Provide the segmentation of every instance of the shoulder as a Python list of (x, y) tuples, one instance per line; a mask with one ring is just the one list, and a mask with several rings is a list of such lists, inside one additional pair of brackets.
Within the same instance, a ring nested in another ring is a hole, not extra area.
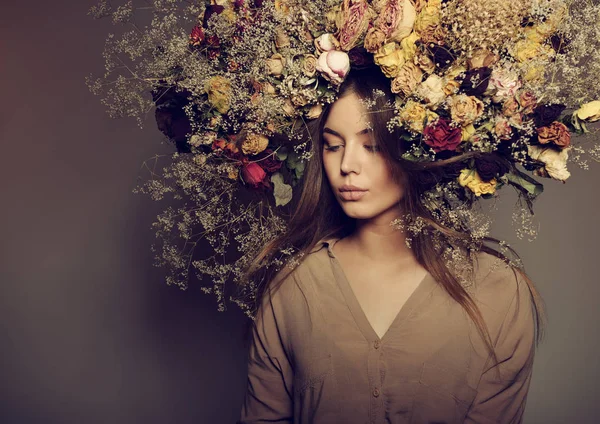
[(276, 302), (283, 303), (288, 303), (296, 299), (300, 296), (306, 298), (315, 284), (308, 284), (309, 281), (315, 283), (319, 280), (326, 278), (326, 272), (329, 259), (329, 246), (337, 239), (333, 238), (326, 238), (320, 240), (311, 248), (306, 253), (292, 257), (288, 261), (280, 270), (276, 272), (269, 285), (269, 289), (272, 293), (271, 296)]
[(517, 303), (524, 307), (532, 304), (532, 296), (529, 287), (522, 274), (514, 267), (509, 265), (499, 258), (491, 254), (482, 252), (478, 252), (475, 257), (474, 266), (474, 299), (480, 308), (488, 309), (492, 315), (504, 316), (509, 309)]

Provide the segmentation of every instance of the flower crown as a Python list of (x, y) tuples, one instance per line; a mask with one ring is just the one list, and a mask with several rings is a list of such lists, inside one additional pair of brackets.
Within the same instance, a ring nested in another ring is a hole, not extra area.
[[(302, 135), (306, 122), (320, 117), (325, 106), (336, 100), (341, 85), (352, 70), (375, 64), (389, 79), (395, 113), (388, 126), (401, 130), (402, 158), (419, 164), (460, 157), (456, 174), (424, 195), (439, 207), (440, 196), (477, 199), (491, 197), (505, 184), (516, 188), (532, 213), (531, 203), (544, 188), (533, 176), (565, 181), (571, 176), (566, 166), (569, 156), (584, 169), (588, 166), (583, 154), (600, 161), (600, 149), (596, 143), (589, 150), (575, 144), (572, 136), (591, 132), (585, 124), (600, 120), (600, 95), (593, 71), (600, 70), (600, 53), (590, 47), (600, 39), (600, 7), (577, 0), (517, 0), (509, 3), (478, 0), (208, 0), (199, 4), (155, 1), (153, 25), (143, 33), (138, 27), (117, 43), (111, 35), (107, 43), (107, 73), (103, 79), (88, 79), (89, 88), (96, 94), (104, 93), (115, 117), (156, 106), (157, 126), (177, 147), (172, 170), (165, 173), (188, 198), (212, 213), (180, 221), (180, 237), (189, 241), (192, 220), (201, 224), (216, 253), (224, 254), (225, 242), (215, 235), (222, 222), (246, 215), (248, 227), (252, 227), (251, 214), (231, 208), (238, 185), (273, 196), (276, 207), (287, 205), (310, 157), (307, 140)], [(133, 8), (130, 2), (113, 12), (105, 1), (89, 10), (95, 17), (112, 16), (114, 22), (132, 23)], [(170, 249), (160, 259), (179, 269), (179, 277), (170, 281), (183, 285), (191, 259), (186, 263)], [(153, 180), (141, 190), (160, 200), (166, 191), (176, 191)], [(260, 239), (267, 240), (285, 229), (285, 222), (269, 212), (271, 230)], [(125, 68), (132, 74), (129, 78), (119, 77), (113, 87), (107, 90), (109, 73)], [(218, 275), (207, 262), (193, 262), (200, 274)], [(118, 55), (126, 52), (139, 67), (131, 70)], [(176, 215), (168, 209), (161, 221), (171, 229)], [(238, 237), (242, 252), (252, 252), (251, 241)], [(208, 205), (226, 200), (227, 211)], [(151, 102), (141, 94), (150, 91)], [(192, 153), (186, 160), (179, 154)], [(587, 71), (582, 63), (593, 64)], [(226, 280), (221, 271), (219, 283)]]

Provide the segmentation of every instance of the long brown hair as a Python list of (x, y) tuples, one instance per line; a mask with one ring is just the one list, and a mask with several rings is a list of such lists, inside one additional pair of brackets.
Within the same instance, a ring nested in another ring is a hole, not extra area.
[[(287, 232), (267, 243), (246, 271), (247, 281), (258, 281), (255, 303), (255, 312), (259, 313), (267, 292), (277, 289), (295, 267), (286, 267), (287, 272), (278, 272), (266, 264), (280, 249), (292, 246), (298, 251), (296, 265), (311, 251), (319, 240), (333, 236), (344, 237), (352, 233), (355, 221), (345, 214), (335, 198), (325, 174), (322, 162), (322, 131), (330, 109), (327, 104), (319, 118), (305, 123), (312, 156), (306, 166), (299, 194), (294, 196), (295, 201)], [(401, 141), (402, 129), (396, 128), (390, 132), (386, 122), (396, 115), (391, 105), (395, 98), (390, 89), (390, 81), (376, 65), (362, 69), (353, 69), (340, 88), (340, 97), (353, 92), (360, 98), (374, 102), (377, 113), (372, 113), (368, 116), (375, 139), (381, 153), (392, 171), (393, 178), (406, 189), (400, 207), (412, 217), (419, 217), (431, 228), (449, 239), (458, 240), (470, 240), (468, 225), (458, 231), (437, 221), (422, 203), (421, 194), (445, 178), (456, 178), (456, 164), (468, 158), (487, 155), (485, 159), (502, 162), (504, 167), (513, 167), (511, 163), (499, 155), (472, 152), (433, 162), (419, 163), (406, 160), (401, 157), (404, 152)], [(417, 260), (467, 313), (475, 323), (487, 346), (497, 363), (497, 358), (489, 332), (479, 309), (471, 297), (442, 258), (432, 239), (422, 233), (413, 237), (411, 247)], [(500, 244), (498, 238), (484, 237), (478, 250), (491, 254), (509, 264), (515, 275), (520, 274), (530, 290), (535, 308), (536, 347), (541, 341), (546, 320), (542, 298), (524, 270), (513, 265), (507, 256), (483, 242)], [(245, 333), (247, 337), (254, 322), (250, 319)], [(507, 247), (516, 258), (521, 258), (512, 248)], [(379, 94), (373, 97), (374, 89)]]

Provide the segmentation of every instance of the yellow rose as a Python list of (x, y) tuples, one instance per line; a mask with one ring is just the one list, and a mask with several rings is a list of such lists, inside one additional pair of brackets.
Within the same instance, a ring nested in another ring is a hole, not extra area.
[(480, 196), (483, 194), (491, 194), (495, 193), (496, 189), (497, 182), (495, 178), (494, 178), (488, 182), (483, 182), (480, 177), (476, 170), (463, 169), (458, 177), (458, 181), (461, 186), (469, 188), (476, 196)]
[(221, 16), (225, 17), (231, 24), (235, 23), (238, 15), (236, 13), (232, 8), (226, 8), (221, 12)]
[(402, 109), (399, 115), (402, 122), (407, 125), (410, 130), (416, 133), (420, 133), (423, 131), (426, 121), (431, 121), (438, 117), (438, 115), (428, 109), (421, 103), (409, 100)]
[(247, 155), (255, 155), (263, 151), (267, 148), (269, 140), (266, 136), (259, 134), (253, 133), (249, 133), (243, 142), (241, 148), (243, 153)]
[(403, 50), (394, 41), (389, 43), (385, 44), (379, 49), (377, 51), (374, 56), (374, 62), (381, 67), (384, 74), (389, 78), (393, 78), (397, 76), (401, 68), (405, 64), (406, 60)]
[(408, 61), (412, 61), (415, 56), (417, 51), (416, 42), (419, 38), (417, 34), (413, 31), (410, 35), (404, 38), (400, 43), (400, 45), (404, 53), (405, 59)]
[(427, 27), (436, 26), (440, 25), (441, 17), (441, 0), (429, 0), (427, 4), (418, 14), (415, 21), (414, 28), (415, 31), (420, 32), (425, 31)]
[(579, 119), (588, 122), (594, 122), (600, 120), (600, 100), (596, 100), (584, 104), (574, 113)]
[(276, 10), (281, 13), (285, 15), (289, 15), (289, 1), (287, 0), (275, 0), (274, 5)]
[(224, 114), (229, 110), (232, 92), (231, 82), (222, 76), (214, 76), (205, 83), (204, 89), (208, 96), (209, 103), (222, 114)]

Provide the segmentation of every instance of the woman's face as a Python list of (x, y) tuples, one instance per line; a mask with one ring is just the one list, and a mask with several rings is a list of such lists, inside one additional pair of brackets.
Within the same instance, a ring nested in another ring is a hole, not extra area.
[[(404, 195), (404, 189), (393, 180), (390, 171), (381, 153), (377, 151), (373, 135), (369, 127), (365, 108), (356, 94), (352, 92), (340, 98), (332, 105), (323, 129), (323, 149), (322, 153), (324, 169), (335, 196), (345, 213), (351, 218), (384, 220), (388, 222), (401, 215), (398, 203)], [(344, 185), (352, 185), (358, 187), (357, 191), (344, 191)]]

